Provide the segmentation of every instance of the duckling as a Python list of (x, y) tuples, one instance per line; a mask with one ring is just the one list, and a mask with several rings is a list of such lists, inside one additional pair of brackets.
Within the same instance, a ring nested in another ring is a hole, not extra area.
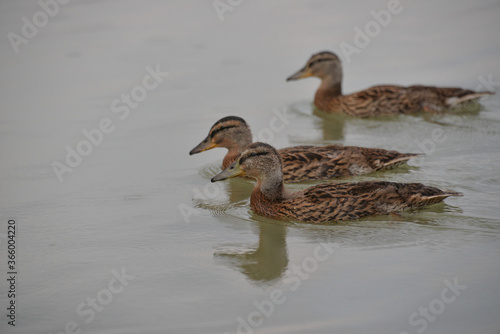
[[(287, 183), (326, 179), (366, 174), (379, 170), (393, 167), (421, 154), (401, 153), (382, 149), (335, 145), (327, 146), (300, 146), (285, 148), (279, 150), (283, 163), (284, 179)], [(228, 148), (228, 152), (222, 161), (222, 168), (226, 168), (233, 163), (246, 146), (252, 143), (252, 136), (250, 128), (242, 118), (235, 116), (228, 116), (219, 120), (212, 126), (207, 137), (198, 145), (189, 152), (190, 156), (216, 147)]]
[(282, 160), (277, 150), (270, 145), (264, 143), (256, 142), (246, 147), (236, 160), (227, 168), (212, 178), (212, 182), (220, 181), (240, 175), (246, 175), (258, 180), (250, 197), (250, 206), (257, 214), (275, 219), (291, 219), (311, 223), (321, 223), (353, 219), (373, 215), (382, 215), (396, 213), (406, 210), (413, 209), (440, 202), (449, 196), (463, 196), (457, 192), (445, 191), (418, 183), (402, 183), (386, 182), (332, 183), (316, 185), (297, 192), (291, 192), (284, 187), (282, 167)]
[(313, 76), (322, 79), (321, 83), (315, 95), (314, 102), (317, 108), (327, 113), (342, 113), (357, 117), (368, 117), (395, 114), (408, 114), (422, 111), (437, 112), (462, 107), (466, 104), (477, 100), (481, 97), (494, 93), (489, 91), (477, 92), (460, 88), (443, 88), (417, 85), (408, 87), (393, 85), (385, 85), (375, 86), (362, 91), (346, 95), (342, 95), (342, 80), (343, 76), (341, 62), (337, 55), (329, 51), (323, 51), (311, 56), (306, 65), (296, 73), (287, 78), (287, 82)]

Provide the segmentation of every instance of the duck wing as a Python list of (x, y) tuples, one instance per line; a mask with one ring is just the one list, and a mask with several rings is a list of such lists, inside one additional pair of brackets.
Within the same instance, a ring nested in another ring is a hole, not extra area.
[(340, 97), (336, 102), (338, 106), (333, 106), (329, 109), (339, 109), (347, 114), (358, 117), (369, 117), (382, 115), (401, 114), (413, 113), (423, 111), (429, 111), (434, 112), (447, 110), (460, 107), (470, 102), (475, 101), (484, 96), (492, 94), (494, 92), (477, 92), (466, 89), (450, 87), (440, 87), (416, 85), (407, 87), (392, 85), (381, 85), (372, 87), (362, 91)]
[(298, 182), (310, 180), (319, 180), (365, 174), (378, 170), (395, 166), (421, 154), (405, 153), (373, 148), (365, 148), (353, 146), (331, 145), (327, 146), (299, 146), (287, 148), (279, 150), (283, 163), (284, 181), (288, 183), (293, 182)]
[(462, 196), (461, 193), (445, 191), (418, 183), (369, 182), (330, 184), (323, 184), (311, 187), (297, 194), (295, 198), (282, 203), (283, 209), (281, 211), (298, 220), (315, 223), (353, 219), (367, 216), (394, 213), (427, 205), (438, 203), (450, 196)]

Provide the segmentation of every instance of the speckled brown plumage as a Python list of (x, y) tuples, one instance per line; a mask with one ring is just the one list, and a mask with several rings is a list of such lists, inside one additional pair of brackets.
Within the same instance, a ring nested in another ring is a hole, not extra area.
[(313, 146), (299, 146), (286, 148), (278, 150), (283, 162), (283, 176), (285, 182), (295, 182), (307, 180), (321, 180), (367, 174), (376, 171), (394, 167), (405, 162), (411, 158), (418, 156), (420, 154), (406, 153), (381, 149), (350, 146), (335, 145), (323, 146), (325, 147)]
[(312, 223), (319, 223), (354, 219), (374, 215), (381, 215), (399, 212), (441, 202), (448, 196), (461, 196), (461, 193), (445, 191), (418, 183), (368, 182), (332, 184), (320, 184), (292, 194), (284, 187), (281, 167), (282, 163), (279, 154), (272, 146), (262, 143), (254, 143), (247, 147), (233, 164), (212, 179), (213, 182), (222, 180), (239, 175), (246, 175), (257, 179), (257, 183), (251, 195), (250, 203), (251, 207), (256, 213), (270, 218), (287, 220), (292, 219)]
[[(399, 165), (414, 157), (419, 156), (419, 154), (397, 152), (383, 149), (336, 145), (326, 146), (300, 146), (285, 148), (278, 150), (283, 160), (283, 180), (288, 183), (315, 180), (321, 180), (365, 174)], [(250, 144), (252, 139), (251, 130), (244, 120), (235, 116), (229, 116), (215, 123), (206, 139), (189, 153), (193, 154), (201, 152), (208, 147), (225, 147), (229, 150), (223, 160), (222, 168), (226, 168), (233, 163), (246, 146)]]
[(312, 76), (320, 78), (322, 82), (315, 95), (314, 102), (317, 108), (330, 113), (342, 113), (357, 117), (367, 117), (383, 115), (416, 113), (422, 111), (437, 112), (457, 108), (474, 101), (485, 95), (494, 94), (490, 92), (480, 92), (459, 88), (445, 88), (416, 85), (408, 87), (393, 85), (387, 85), (375, 86), (362, 91), (346, 95), (342, 95), (342, 69), (340, 60), (334, 53), (326, 51), (313, 55), (307, 62), (306, 66), (286, 80), (295, 80)]
[(293, 219), (306, 222), (317, 223), (355, 219), (367, 216), (389, 214), (422, 207), (440, 202), (449, 196), (459, 196), (459, 193), (451, 192), (446, 192), (434, 187), (426, 186), (420, 183), (368, 182), (358, 183), (320, 184), (294, 194), (289, 198), (277, 200), (269, 199), (256, 187), (251, 196), (251, 208), (261, 215), (276, 219)]

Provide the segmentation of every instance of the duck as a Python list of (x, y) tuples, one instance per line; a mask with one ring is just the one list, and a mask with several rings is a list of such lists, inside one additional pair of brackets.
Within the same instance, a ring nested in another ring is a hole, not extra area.
[(233, 163), (210, 180), (216, 182), (243, 175), (257, 179), (256, 184), (250, 198), (250, 208), (259, 215), (278, 220), (292, 220), (310, 223), (325, 223), (356, 219), (369, 216), (378, 215), (397, 214), (403, 211), (419, 208), (440, 202), (450, 196), (463, 196), (462, 192), (444, 191), (437, 188), (419, 183), (400, 183), (381, 181), (367, 181), (355, 183), (330, 183), (320, 184), (295, 192), (291, 192), (284, 186), (282, 158), (277, 150), (269, 144), (258, 142), (248, 145)]
[(417, 85), (407, 87), (395, 85), (380, 85), (347, 95), (342, 94), (342, 84), (343, 74), (341, 61), (337, 55), (330, 51), (322, 51), (311, 56), (304, 67), (285, 80), (290, 81), (297, 80), (308, 77), (316, 77), (321, 79), (321, 83), (315, 94), (314, 103), (317, 108), (326, 113), (338, 113), (363, 118), (383, 115), (406, 114), (421, 112), (440, 112), (453, 109), (460, 109), (484, 96), (495, 93), (487, 91), (477, 92), (470, 90), (459, 88), (440, 87)]
[[(283, 148), (278, 151), (283, 162), (283, 176), (286, 183), (292, 183), (354, 176), (366, 174), (379, 170), (392, 168), (422, 154), (416, 153), (401, 153), (397, 151), (374, 148), (338, 145), (318, 146), (305, 145)], [(222, 169), (226, 168), (235, 161), (244, 148), (252, 143), (252, 136), (251, 129), (243, 118), (236, 116), (227, 116), (217, 121), (211, 128), (207, 137), (189, 152), (190, 156), (217, 147), (221, 147), (229, 149), (222, 162)]]

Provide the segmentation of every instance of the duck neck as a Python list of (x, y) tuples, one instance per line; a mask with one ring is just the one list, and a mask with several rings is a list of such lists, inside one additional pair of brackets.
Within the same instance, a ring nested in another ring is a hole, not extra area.
[(233, 163), (246, 146), (250, 145), (252, 142), (252, 137), (250, 131), (243, 131), (232, 139), (231, 141), (225, 141), (224, 146), (229, 150), (224, 158), (222, 166), (225, 170), (231, 163)]
[(228, 147), (228, 151), (226, 155), (223, 160), (222, 167), (224, 169), (234, 162), (241, 152), (242, 148), (238, 147), (240, 146), (234, 145), (236, 146)]
[(286, 190), (284, 186), (283, 179), (281, 171), (269, 176), (258, 180), (255, 188), (254, 193), (256, 192), (263, 195), (267, 200), (272, 202), (288, 198), (289, 194), (287, 190)]
[(341, 79), (337, 78), (333, 78), (332, 76), (328, 76), (324, 78), (323, 78), (321, 83), (316, 93), (316, 96), (320, 95), (321, 96), (325, 96), (334, 97), (342, 95)]
[(322, 82), (315, 95), (314, 102), (315, 106), (320, 109), (326, 111), (332, 109), (332, 103), (338, 99), (342, 94), (341, 83), (340, 81), (336, 81), (328, 77), (324, 79), (323, 78)]

